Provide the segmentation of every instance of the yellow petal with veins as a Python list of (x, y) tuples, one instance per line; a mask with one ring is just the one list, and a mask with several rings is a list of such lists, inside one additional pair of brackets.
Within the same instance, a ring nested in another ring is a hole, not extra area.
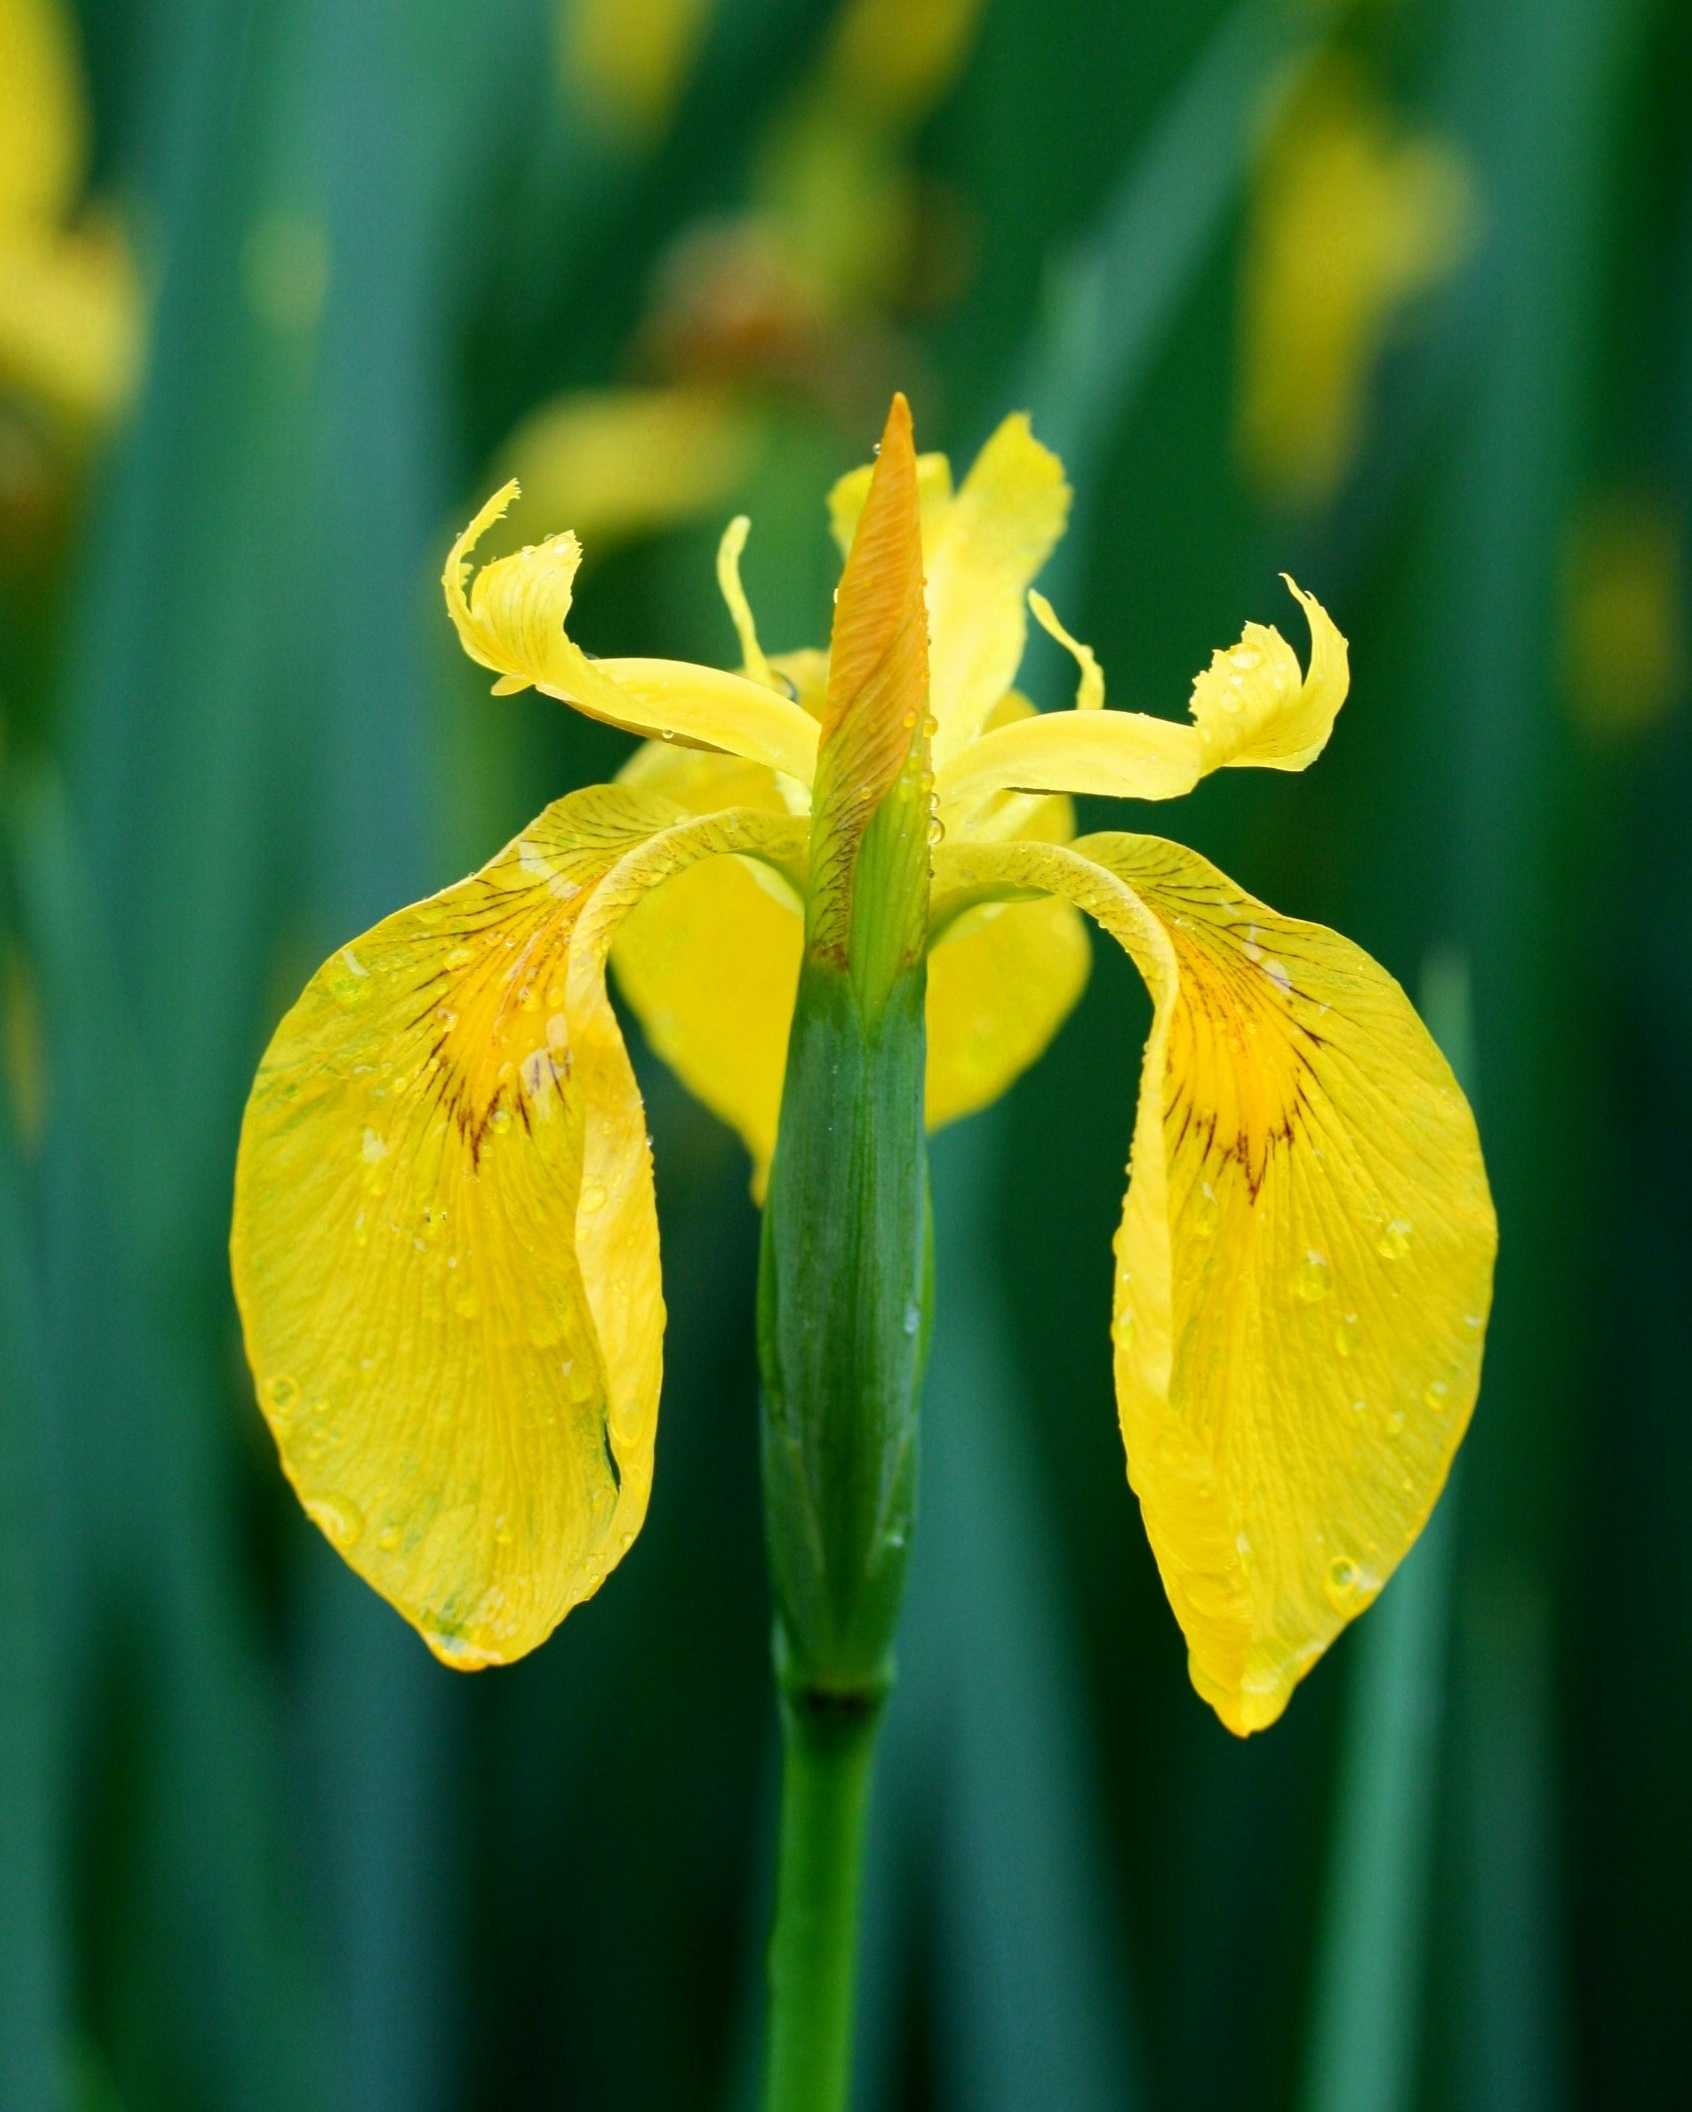
[(514, 480), (490, 498), (451, 548), (442, 578), (448, 611), (468, 656), (500, 676), (494, 693), (507, 694), (532, 685), (590, 716), (637, 733), (677, 738), (744, 757), (809, 782), (814, 771), (817, 741), (815, 720), (785, 696), (742, 676), (699, 665), (655, 659), (589, 659), (564, 632), (582, 547), (568, 530), (480, 568), (471, 581), (473, 549), (519, 494)]
[(647, 889), (711, 852), (797, 844), (795, 825), (735, 814), (676, 822), (675, 809), (624, 789), (594, 788), (558, 802), (475, 876), (391, 917), (329, 958), (276, 1032), (249, 1099), (238, 1161), (231, 1259), (250, 1361), (283, 1464), (309, 1512), (352, 1566), (409, 1620), (444, 1662), (465, 1670), (522, 1656), (601, 1583), (640, 1529), (650, 1484), (663, 1318), (645, 1119), (603, 986), (602, 966), (615, 926)]
[(1132, 1175), (1116, 1245), (1115, 1378), (1128, 1466), (1169, 1598), (1187, 1641), (1193, 1683), (1228, 1728), (1242, 1735), (1274, 1722), (1300, 1679), (1343, 1626), (1370, 1603), (1417, 1536), (1439, 1493), (1476, 1398), (1497, 1230), (1472, 1117), (1447, 1065), (1393, 979), (1340, 936), (1267, 910), (1194, 853), (1154, 838), (1105, 834), (1071, 846), (959, 846), (937, 860), (937, 915), (951, 893), (974, 899), (985, 884), (1050, 889), (1087, 910), (1135, 958), (1155, 1001), (1134, 1126)]

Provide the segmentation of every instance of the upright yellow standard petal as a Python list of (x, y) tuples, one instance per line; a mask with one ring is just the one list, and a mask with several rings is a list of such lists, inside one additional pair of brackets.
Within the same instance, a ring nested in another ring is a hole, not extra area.
[(1246, 895), (1195, 853), (1157, 839), (1108, 834), (1072, 846), (962, 846), (937, 864), (937, 910), (988, 885), (1050, 888), (1090, 912), (1136, 959), (1155, 1000), (1134, 1125), (1132, 1175), (1117, 1243), (1114, 1368), (1129, 1471), (1199, 1690), (1228, 1728), (1243, 1735), (1275, 1721), (1299, 1680), (1343, 1626), (1372, 1601), (1427, 1519), (1474, 1405), (1497, 1232), (1473, 1120), (1447, 1065), (1396, 983), (1358, 949), (1327, 930), (1281, 917)]
[(1027, 639), (1026, 593), (1063, 533), (1071, 495), (1059, 459), (1034, 438), (1027, 416), (1014, 413), (990, 437), (941, 520), (928, 564), (928, 597), (932, 629), (931, 684), (935, 719), (934, 758), (938, 769), (979, 732), (1016, 677)]
[(393, 916), (329, 958), (276, 1033), (250, 1097), (238, 1160), (231, 1258), (249, 1357), (283, 1464), (309, 1513), (355, 1568), (414, 1625), (444, 1662), (466, 1670), (522, 1656), (600, 1584), (639, 1531), (650, 1487), (663, 1310), (644, 1120), (599, 973), (616, 923), (642, 892), (694, 858), (794, 830), (753, 816), (676, 822), (673, 809), (624, 790), (597, 788), (560, 800), (476, 876)]
[(451, 548), (442, 578), (447, 610), (469, 657), (498, 674), (496, 695), (534, 686), (591, 716), (634, 732), (678, 739), (741, 756), (809, 782), (814, 770), (817, 741), (816, 721), (786, 696), (736, 674), (695, 664), (653, 659), (590, 660), (564, 631), (581, 556), (579, 540), (568, 530), (480, 568), (471, 580), (474, 547), (519, 494), (514, 480), (490, 498)]

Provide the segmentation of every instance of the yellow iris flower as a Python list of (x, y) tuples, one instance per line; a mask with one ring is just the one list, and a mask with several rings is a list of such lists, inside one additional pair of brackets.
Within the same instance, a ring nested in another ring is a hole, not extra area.
[[(768, 1164), (798, 966), (825, 654), (764, 655), (738, 577), (745, 522), (726, 534), (718, 571), (741, 642), (741, 671), (582, 654), (566, 630), (580, 546), (567, 532), (472, 571), (472, 550), (517, 494), (508, 484), (454, 543), (444, 574), (446, 605), (465, 649), (509, 692), (529, 686), (648, 738), (615, 782), (560, 798), (477, 874), (389, 918), (330, 957), (278, 1029), (256, 1079), (239, 1150), (232, 1261), (250, 1358), (284, 1465), (314, 1520), (447, 1663), (468, 1668), (522, 1656), (598, 1586), (640, 1529), (651, 1479), (664, 1317), (646, 1120), (605, 985), (608, 955), (658, 1051)], [(1306, 667), (1276, 629), (1253, 623), (1196, 678), (1186, 723), (1106, 709), (1099, 666), (1030, 586), (1065, 526), (1064, 471), (1019, 415), (1001, 425), (955, 492), (942, 456), (914, 463), (929, 619), (933, 823), (927, 1098), (931, 1123), (983, 1106), (1037, 1056), (1075, 1001), (1088, 971), (1083, 911), (1132, 956), (1155, 1000), (1133, 1120), (1132, 1173), (1115, 1248), (1114, 1372), (1129, 1471), (1200, 1693), (1236, 1733), (1267, 1726), (1340, 1627), (1371, 1602), (1437, 1497), (1476, 1395), (1496, 1230), (1473, 1120), (1448, 1067), (1393, 979), (1342, 937), (1267, 909), (1191, 850), (1122, 832), (1074, 840), (1071, 793), (1167, 800), (1221, 766), (1301, 770), (1322, 750), (1348, 686), (1347, 645), (1317, 600), (1293, 587), (1312, 634)], [(1029, 611), (1077, 660), (1075, 708), (1040, 714), (1014, 691)], [(867, 469), (836, 485), (828, 510), (844, 547), (868, 491)], [(884, 447), (911, 445), (897, 409)]]
[(92, 216), (72, 224), (87, 161), (87, 127), (73, 17), (50, 0), (0, 0), (0, 398), (16, 395), (56, 412), (72, 427), (100, 421), (117, 409), (131, 391), (139, 355), (139, 295), (128, 250), (114, 227)]

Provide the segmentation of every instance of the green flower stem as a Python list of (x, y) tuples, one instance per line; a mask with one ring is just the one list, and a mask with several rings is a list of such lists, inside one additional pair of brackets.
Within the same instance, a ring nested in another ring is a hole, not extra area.
[(875, 1747), (884, 1697), (796, 1695), (782, 1697), (783, 1767), (776, 1919), (769, 1960), (770, 2008), (765, 2112), (843, 2112), (849, 2097), (861, 1864)]

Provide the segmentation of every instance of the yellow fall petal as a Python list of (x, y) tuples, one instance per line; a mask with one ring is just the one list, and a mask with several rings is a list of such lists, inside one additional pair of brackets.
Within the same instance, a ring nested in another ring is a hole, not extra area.
[(391, 917), (329, 958), (277, 1031), (248, 1101), (237, 1168), (232, 1264), (249, 1357), (283, 1464), (308, 1511), (354, 1567), (417, 1628), (442, 1661), (466, 1670), (524, 1655), (602, 1581), (640, 1529), (650, 1483), (663, 1318), (644, 1119), (599, 974), (614, 927), (640, 893), (695, 857), (793, 835), (792, 825), (733, 815), (675, 823), (673, 807), (603, 786), (560, 800), (475, 876)]
[(1118, 1402), (1131, 1477), (1170, 1601), (1187, 1640), (1193, 1683), (1228, 1728), (1242, 1735), (1270, 1724), (1338, 1630), (1372, 1601), (1427, 1519), (1474, 1405), (1497, 1231), (1472, 1118), (1448, 1067), (1396, 983), (1355, 946), (1323, 928), (1283, 918), (1243, 893), (1195, 853), (1157, 839), (1107, 834), (1073, 846), (960, 846), (937, 863), (937, 902), (992, 884), (1053, 889), (1086, 910), (1134, 956), (1155, 1000), (1134, 1128), (1132, 1175), (1117, 1244), (1114, 1336)]
[(640, 733), (683, 739), (759, 762), (809, 783), (814, 770), (818, 734), (815, 720), (785, 696), (738, 675), (699, 665), (655, 659), (589, 660), (565, 633), (582, 546), (569, 530), (481, 567), (470, 581), (474, 546), (519, 494), (512, 480), (487, 502), (452, 546), (442, 577), (448, 611), (468, 656), (499, 675), (495, 694), (511, 693), (532, 685), (594, 718)]

